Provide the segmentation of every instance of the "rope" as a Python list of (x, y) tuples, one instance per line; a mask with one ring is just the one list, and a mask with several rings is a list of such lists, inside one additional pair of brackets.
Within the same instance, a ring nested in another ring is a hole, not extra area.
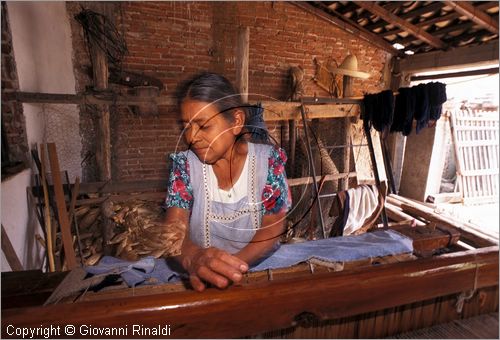
[(474, 295), (476, 291), (477, 287), (478, 269), (478, 264), (476, 261), (475, 269), (474, 282), (473, 289), (466, 291), (460, 293), (457, 299), (457, 302), (455, 306), (458, 314), (462, 313), (463, 308), (465, 301), (467, 301), (471, 299)]

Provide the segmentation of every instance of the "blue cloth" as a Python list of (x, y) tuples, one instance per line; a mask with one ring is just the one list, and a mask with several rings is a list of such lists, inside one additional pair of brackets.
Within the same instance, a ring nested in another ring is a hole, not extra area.
[(175, 269), (175, 263), (169, 263), (164, 259), (156, 259), (151, 256), (149, 256), (137, 261), (128, 261), (109, 256), (104, 256), (97, 265), (85, 267), (86, 272), (95, 275), (121, 275), (122, 279), (126, 282), (129, 287), (133, 287), (140, 284), (155, 284), (160, 283), (175, 282), (180, 280), (181, 276)]
[[(329, 262), (351, 261), (366, 258), (409, 253), (413, 252), (412, 240), (392, 230), (381, 230), (354, 236), (344, 236), (293, 244), (284, 244), (270, 256), (251, 268), (250, 272), (289, 267), (313, 258)], [(134, 262), (124, 260), (105, 255), (97, 265), (84, 267), (87, 273), (98, 275), (120, 275), (129, 287), (145, 284), (171, 283), (180, 281), (185, 274), (174, 260), (168, 259), (156, 259), (150, 256)]]
[(251, 272), (259, 271), (263, 270), (289, 267), (314, 258), (325, 261), (332, 262), (351, 261), (366, 258), (411, 253), (413, 250), (413, 244), (411, 239), (396, 232), (391, 230), (381, 230), (354, 236), (344, 236), (293, 244), (287, 244), (283, 245), (272, 255), (250, 269)]

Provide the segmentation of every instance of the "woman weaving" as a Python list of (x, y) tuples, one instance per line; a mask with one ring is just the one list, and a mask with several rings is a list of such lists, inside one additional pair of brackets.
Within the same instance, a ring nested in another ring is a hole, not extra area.
[(254, 108), (243, 105), (240, 96), (226, 78), (212, 73), (202, 73), (183, 83), (179, 89), (177, 98), (184, 130), (183, 135), (190, 150), (170, 155), (172, 163), (166, 200), (166, 223), (182, 223), (188, 228), (177, 260), (190, 275), (190, 283), (196, 291), (203, 291), (208, 283), (220, 288), (226, 287), (232, 282), (239, 282), (250, 266), (270, 254), (277, 246), (284, 227), (285, 215), (291, 204), (285, 171), (286, 155), (282, 149), (266, 144), (253, 143), (248, 136), (252, 124), (249, 120), (254, 112)]

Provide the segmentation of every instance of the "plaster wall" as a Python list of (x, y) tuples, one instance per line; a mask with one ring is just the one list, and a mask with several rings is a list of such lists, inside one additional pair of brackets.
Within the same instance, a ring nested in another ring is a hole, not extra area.
[[(8, 10), (12, 33), (13, 47), (17, 67), (20, 91), (48, 93), (75, 93), (75, 80), (72, 63), (72, 52), (71, 33), (68, 16), (64, 2), (8, 2)], [(75, 176), (81, 176), (81, 144), (79, 130), (79, 113), (76, 105), (24, 104), (28, 144), (31, 149), (38, 143), (55, 142), (57, 147), (61, 170), (69, 170), (70, 180), (74, 180)]]
[[(73, 76), (71, 34), (65, 2), (8, 2), (7, 7), (12, 36), (13, 52), (17, 67), (17, 74), (19, 82), (19, 91), (49, 93), (75, 93), (75, 80)], [(76, 176), (81, 176), (80, 156), (81, 144), (79, 134), (79, 115), (76, 105), (46, 105), (23, 104), (28, 144), (30, 150), (40, 143), (54, 142), (57, 146), (61, 170), (68, 170), (72, 182)], [(37, 220), (34, 216), (32, 206), (28, 204), (26, 188), (32, 185), (33, 166), (2, 182), (1, 193), (1, 221), (18, 256), (25, 269), (42, 269), (43, 251), (35, 239), (35, 234), (43, 235)], [(2, 252), (2, 271), (11, 270)]]
[[(42, 267), (43, 255), (40, 244), (36, 241), (35, 234), (44, 235), (33, 212), (29, 207), (27, 203), (27, 197), (25, 188), (30, 185), (31, 177), (31, 169), (26, 169), (13, 177), (6, 180), (2, 181), (1, 192), (1, 222), (18, 257), (25, 270), (32, 269), (39, 269)], [(7, 262), (3, 252), (2, 251), (1, 266), (1, 271), (11, 271), (10, 267)]]

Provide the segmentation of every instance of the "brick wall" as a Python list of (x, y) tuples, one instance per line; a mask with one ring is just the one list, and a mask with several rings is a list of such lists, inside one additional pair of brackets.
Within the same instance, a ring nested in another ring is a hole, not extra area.
[[(4, 93), (18, 90), (19, 86), (15, 61), (12, 43), (12, 37), (7, 12), (6, 3), (2, 1), (1, 8), (1, 14), (2, 18), (1, 29), (1, 83), (2, 101), (1, 105), (2, 133), (2, 162), (8, 161), (12, 163), (17, 162), (23, 162), (27, 165), (29, 154), (25, 122), (22, 104), (14, 101), (9, 101), (5, 98)], [(5, 163), (2, 163), (2, 170), (4, 170)]]
[[(354, 79), (354, 95), (361, 95), (366, 92), (377, 92), (385, 88), (382, 75), (386, 53), (291, 4), (284, 2), (121, 2), (116, 7), (114, 19), (120, 31), (124, 32), (129, 52), (123, 62), (124, 70), (138, 72), (158, 78), (166, 85), (161, 95), (172, 95), (178, 82), (196, 72), (206, 69), (222, 73), (231, 80), (235, 81), (235, 48), (237, 31), (240, 26), (250, 26), (249, 99), (265, 99), (269, 97), (279, 100), (286, 99), (287, 70), (291, 65), (300, 65), (305, 69), (306, 77), (305, 96), (327, 96), (326, 92), (317, 86), (311, 79), (314, 75), (314, 57), (324, 63), (330, 58), (340, 63), (349, 51), (357, 56), (360, 69), (371, 73), (369, 80)], [(113, 180), (133, 180), (147, 178), (165, 178), (167, 170), (167, 155), (176, 149), (180, 129), (177, 124), (177, 110), (173, 107), (160, 106), (159, 116), (139, 116), (124, 108), (112, 109), (112, 128)], [(79, 91), (91, 84), (85, 70), (90, 64), (81, 28), (75, 20), (71, 19), (75, 52), (75, 67)], [(92, 156), (95, 138), (92, 130), (81, 135), (87, 142), (84, 152)], [(87, 108), (82, 108), (82, 126), (93, 126), (92, 115)], [(79, 4), (69, 2), (67, 6), (71, 18), (80, 10)], [(270, 126), (277, 131), (284, 131), (283, 137), (287, 139), (287, 123)], [(114, 86), (115, 90), (126, 92), (130, 90), (123, 87)], [(280, 141), (280, 135), (276, 132), (275, 137)], [(93, 163), (89, 162), (87, 166), (92, 169)], [(89, 180), (93, 171), (88, 170)]]

